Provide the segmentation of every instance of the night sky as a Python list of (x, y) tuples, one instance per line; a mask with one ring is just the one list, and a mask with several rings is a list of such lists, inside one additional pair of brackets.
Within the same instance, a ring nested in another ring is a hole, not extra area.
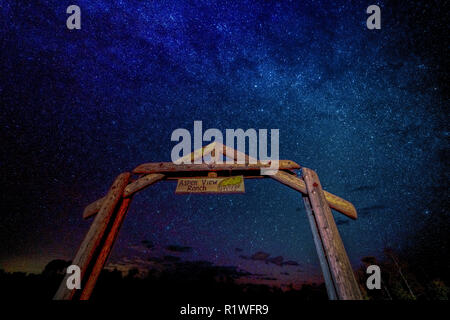
[[(84, 206), (104, 195), (116, 176), (145, 162), (170, 161), (172, 131), (180, 127), (193, 131), (194, 120), (203, 120), (203, 128), (280, 129), (280, 157), (316, 170), (325, 189), (354, 203), (360, 217), (355, 221), (333, 212), (353, 267), (359, 266), (362, 256), (379, 256), (385, 246), (402, 249), (428, 216), (434, 214), (432, 191), (447, 186), (448, 127), (447, 62), (449, 12), (440, 2), (316, 1), (132, 1), (35, 1), (23, 3), (0, 0), (0, 179), (2, 187), (0, 225), (0, 268), (10, 271), (40, 272), (51, 259), (72, 259), (91, 222), (81, 219)], [(219, 266), (235, 266), (252, 274), (245, 280), (275, 284), (319, 280), (321, 272), (300, 194), (270, 179), (245, 181), (246, 195), (174, 195), (176, 182), (160, 182), (135, 196), (110, 260), (110, 267), (165, 267), (159, 262), (205, 260)], [(82, 30), (66, 29), (66, 8), (72, 4), (80, 5)], [(366, 8), (373, 3), (381, 7), (382, 30), (368, 30)]]

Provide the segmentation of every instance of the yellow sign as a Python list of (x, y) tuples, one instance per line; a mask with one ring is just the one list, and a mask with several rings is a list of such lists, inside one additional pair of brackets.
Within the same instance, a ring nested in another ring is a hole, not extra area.
[(179, 179), (175, 193), (179, 194), (190, 193), (245, 193), (244, 180), (243, 176), (235, 176), (231, 177), (209, 178)]

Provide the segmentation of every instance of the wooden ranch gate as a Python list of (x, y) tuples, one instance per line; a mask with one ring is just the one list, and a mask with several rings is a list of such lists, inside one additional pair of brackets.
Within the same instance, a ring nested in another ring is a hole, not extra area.
[[(329, 299), (336, 300), (357, 300), (362, 299), (361, 293), (332, 214), (330, 207), (352, 219), (357, 219), (357, 213), (352, 203), (335, 195), (323, 190), (317, 174), (313, 170), (303, 167), (290, 160), (279, 160), (279, 171), (273, 175), (261, 175), (261, 169), (269, 168), (269, 164), (261, 162), (225, 145), (214, 142), (209, 145), (193, 152), (189, 155), (182, 158), (183, 162), (190, 158), (192, 163), (196, 160), (208, 155), (213, 159), (212, 163), (191, 164), (175, 164), (171, 162), (149, 163), (138, 166), (131, 172), (121, 173), (115, 180), (105, 196), (88, 205), (85, 209), (83, 215), (84, 219), (95, 217), (87, 234), (82, 242), (72, 263), (80, 268), (81, 274), (81, 289), (68, 289), (66, 284), (69, 274), (66, 275), (54, 297), (57, 300), (86, 300), (90, 298), (100, 273), (104, 266), (116, 239), (134, 194), (158, 181), (171, 180), (176, 180), (184, 178), (197, 178), (242, 176), (246, 179), (259, 178), (271, 178), (301, 193), (309, 222), (324, 278)], [(242, 156), (245, 160), (245, 164), (231, 163), (221, 163), (216, 159), (223, 156), (236, 160)], [(295, 170), (301, 168), (302, 172), (301, 178), (296, 175)], [(133, 173), (137, 178), (132, 178)]]

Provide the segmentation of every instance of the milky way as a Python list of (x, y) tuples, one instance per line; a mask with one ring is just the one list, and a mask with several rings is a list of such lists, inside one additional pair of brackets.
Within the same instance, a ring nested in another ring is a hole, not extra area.
[[(82, 14), (82, 30), (66, 29), (66, 2), (45, 0), (21, 5), (1, 0), (0, 33), (1, 171), (2, 197), (0, 267), (10, 270), (40, 270), (51, 258), (71, 259), (90, 224), (80, 218), (84, 206), (102, 196), (117, 175), (144, 162), (170, 161), (172, 131), (179, 127), (193, 131), (193, 120), (202, 120), (205, 128), (276, 128), (280, 129), (280, 159), (290, 159), (317, 171), (326, 190), (352, 201), (359, 212), (359, 220), (351, 221), (338, 213), (334, 214), (351, 262), (355, 267), (365, 255), (379, 255), (386, 245), (399, 249), (434, 210), (432, 192), (447, 182), (448, 129), (445, 121), (448, 99), (444, 91), (447, 79), (443, 64), (448, 41), (442, 39), (446, 11), (431, 3), (404, 6), (381, 2), (382, 30), (367, 30), (365, 8), (373, 3), (341, 1), (242, 2), (166, 1), (78, 1)], [(138, 264), (153, 256), (175, 256), (185, 260), (206, 260), (218, 265), (236, 266), (251, 273), (269, 275), (307, 281), (320, 273), (310, 230), (299, 194), (271, 180), (246, 181), (246, 195), (174, 195), (174, 181), (157, 184), (137, 195), (124, 224), (111, 261), (117, 265)], [(167, 246), (182, 246), (190, 250), (169, 250)]]

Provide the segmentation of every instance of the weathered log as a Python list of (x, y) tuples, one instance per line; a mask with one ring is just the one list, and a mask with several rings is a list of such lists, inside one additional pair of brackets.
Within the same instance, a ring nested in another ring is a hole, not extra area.
[(147, 175), (142, 177), (131, 183), (125, 188), (124, 193), (124, 197), (126, 198), (131, 196), (135, 193), (147, 187), (164, 178), (164, 174), (149, 174)]
[[(326, 191), (324, 191), (326, 201), (330, 207), (343, 214), (353, 219), (357, 219), (357, 212), (355, 208), (352, 203), (348, 201)], [(304, 194), (307, 194), (307, 190), (305, 182), (300, 178), (294, 175), (279, 170), (276, 174), (268, 176)]]
[(203, 157), (204, 157), (210, 154), (218, 147), (216, 142), (212, 142), (212, 143), (208, 145), (198, 149), (185, 156), (180, 158), (173, 162), (180, 163), (195, 163), (199, 158), (203, 163)]
[(83, 212), (83, 219), (87, 219), (96, 214), (100, 209), (106, 197), (107, 196), (100, 198), (86, 206)]
[(243, 159), (245, 163), (257, 163), (258, 161), (257, 159), (237, 150), (225, 145), (218, 143), (217, 144), (217, 148), (220, 148), (224, 156), (236, 161)]
[[(247, 170), (259, 170), (262, 168), (270, 168), (270, 164), (264, 163), (258, 161), (258, 162), (254, 164), (250, 163), (246, 164), (231, 163), (214, 163), (208, 164), (204, 163), (200, 164), (180, 164), (178, 165), (171, 162), (149, 163), (143, 164), (134, 169), (132, 173), (141, 174), (158, 173), (171, 172), (194, 171), (224, 171)], [(290, 160), (279, 160), (279, 170), (286, 170), (299, 169), (300, 167), (298, 164)]]
[[(100, 209), (83, 241), (80, 246), (72, 264), (79, 266), (81, 273), (81, 284), (83, 282), (86, 272), (98, 249), (114, 211), (122, 197), (124, 189), (127, 185), (130, 178), (130, 173), (128, 172), (119, 175), (110, 188), (102, 204)], [(64, 278), (57, 292), (53, 298), (57, 300), (71, 300), (76, 293), (76, 289), (68, 289), (66, 284), (69, 273)]]
[(361, 300), (362, 296), (341, 238), (334, 220), (332, 214), (331, 210), (327, 203), (320, 181), (315, 171), (303, 167), (302, 171), (314, 217), (324, 249), (338, 299), (343, 300)]
[(176, 163), (194, 163), (200, 159), (204, 160), (203, 158), (210, 154), (214, 162), (219, 163), (223, 162), (219, 157), (221, 154), (229, 158), (234, 160), (243, 159), (245, 163), (256, 163), (257, 159), (251, 157), (244, 153), (222, 144), (222, 143), (214, 141), (210, 144), (204, 147), (200, 148), (185, 156), (177, 160)]
[(310, 226), (312, 233), (315, 246), (323, 276), (329, 300), (337, 300), (337, 296), (336, 289), (334, 285), (331, 273), (330, 266), (329, 266), (320, 235), (314, 216), (308, 196), (303, 194), (303, 200), (307, 216)]
[[(164, 178), (164, 174), (149, 174), (134, 181), (127, 186), (124, 190), (123, 196), (124, 198), (131, 197), (135, 193)], [(99, 211), (102, 204), (105, 198), (105, 196), (93, 202), (86, 207), (83, 213), (83, 219), (87, 219), (95, 215)]]
[(104, 267), (109, 256), (116, 239), (129, 207), (132, 198), (130, 197), (128, 198), (123, 198), (118, 206), (117, 212), (113, 218), (114, 220), (103, 243), (102, 242), (102, 247), (96, 259), (84, 286), (81, 293), (80, 300), (88, 300), (90, 297), (100, 274)]
[[(124, 191), (124, 197), (128, 197), (140, 190), (162, 179), (175, 180), (182, 178), (201, 178), (201, 176), (186, 176), (181, 173), (174, 176), (158, 174), (149, 174), (129, 184)], [(238, 174), (244, 174), (245, 179), (258, 178), (265, 178), (270, 177), (304, 194), (307, 194), (305, 182), (302, 179), (288, 172), (279, 170), (275, 175), (260, 176), (262, 175), (245, 175), (245, 169), (243, 172)], [(357, 212), (353, 204), (346, 200), (324, 190), (325, 196), (330, 207), (343, 214), (353, 219), (357, 219)], [(89, 204), (84, 210), (83, 215), (83, 219), (88, 219), (96, 214), (100, 208), (105, 198), (101, 198)]]

